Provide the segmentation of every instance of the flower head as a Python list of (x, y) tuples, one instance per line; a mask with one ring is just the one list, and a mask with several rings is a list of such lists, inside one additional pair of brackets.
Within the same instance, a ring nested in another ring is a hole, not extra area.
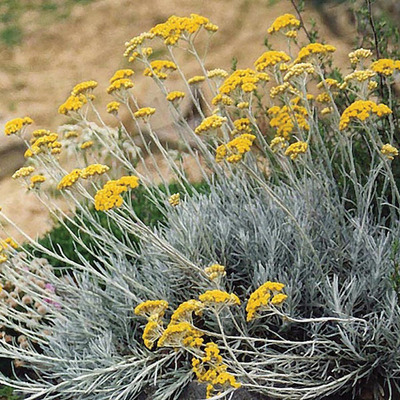
[(5, 135), (9, 136), (9, 135), (18, 133), (19, 132), (27, 125), (31, 125), (34, 121), (29, 117), (25, 117), (23, 118), (16, 118), (6, 122), (5, 127)]
[(286, 14), (279, 16), (272, 24), (268, 30), (268, 33), (272, 34), (280, 31), (285, 29), (292, 30), (297, 28), (300, 26), (300, 22), (294, 15), (290, 14)]

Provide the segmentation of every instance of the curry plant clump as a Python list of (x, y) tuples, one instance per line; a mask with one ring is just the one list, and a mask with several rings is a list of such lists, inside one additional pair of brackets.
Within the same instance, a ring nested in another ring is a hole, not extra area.
[[(208, 65), (198, 43), (209, 43), (219, 28), (207, 18), (193, 13), (188, 17), (174, 16), (126, 42), (125, 55), (133, 67), (119, 70), (110, 78), (107, 93), (112, 97), (105, 111), (115, 117), (115, 127), (106, 126), (96, 105), (97, 82), (90, 80), (76, 84), (58, 111), (74, 123), (60, 127), (57, 132), (31, 127), (34, 123), (28, 116), (7, 122), (5, 135), (18, 135), (27, 143), (27, 164), (12, 175), (42, 200), (67, 232), (76, 249), (74, 257), (68, 257), (60, 245), (45, 246), (25, 236), (30, 245), (21, 247), (9, 238), (0, 247), (1, 276), (3, 280), (0, 307), (0, 356), (11, 359), (16, 367), (23, 367), (26, 374), (2, 375), (0, 381), (21, 391), (27, 398), (117, 400), (146, 398), (157, 400), (178, 399), (192, 380), (202, 385), (206, 399), (231, 399), (236, 389), (268, 398), (307, 399), (349, 393), (355, 398), (365, 385), (391, 399), (397, 396), (400, 383), (400, 306), (396, 282), (400, 195), (394, 166), (398, 161), (398, 123), (392, 110), (396, 92), (393, 88), (399, 76), (400, 59), (375, 58), (371, 49), (360, 48), (350, 52), (345, 74), (338, 74), (333, 62), (335, 47), (324, 43), (302, 43), (301, 20), (289, 13), (281, 16), (264, 28), (271, 39), (283, 35), (288, 47), (261, 52), (252, 67), (228, 71)], [(151, 122), (160, 111), (151, 104), (142, 104), (135, 91), (135, 76), (140, 73), (155, 82), (180, 142), (175, 152), (163, 146)], [(148, 225), (138, 215), (135, 204), (137, 190), (143, 191), (162, 215), (162, 224)], [(207, 188), (204, 193), (190, 183), (182, 159), (193, 159)], [(202, 75), (194, 75), (177, 61), (182, 50), (196, 60)], [(185, 118), (184, 103), (190, 102), (201, 119), (194, 124)], [(67, 171), (63, 166), (64, 155), (73, 155), (77, 165)], [(132, 119), (135, 130), (130, 133), (121, 116), (122, 110)], [(37, 253), (57, 262), (57, 271), (44, 261), (34, 259)], [(165, 46), (165, 58), (157, 60), (155, 46)], [(176, 186), (171, 186), (163, 173), (166, 164)], [(181, 80), (179, 89), (170, 80), (172, 73)], [(385, 98), (380, 97), (381, 84), (385, 84)], [(66, 206), (60, 207), (55, 198), (62, 198)], [(154, 173), (163, 186), (154, 185)]]

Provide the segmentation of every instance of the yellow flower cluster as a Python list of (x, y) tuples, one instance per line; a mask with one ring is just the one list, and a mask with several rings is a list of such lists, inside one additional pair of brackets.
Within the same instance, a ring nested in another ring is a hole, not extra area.
[(315, 73), (315, 69), (313, 65), (310, 63), (298, 63), (290, 67), (284, 77), (284, 81), (289, 81), (291, 78), (300, 76), (304, 74), (311, 74), (311, 75)]
[(306, 108), (302, 106), (294, 105), (289, 108), (288, 106), (283, 106), (281, 107), (277, 106), (271, 107), (268, 111), (268, 115), (272, 116), (270, 122), (270, 126), (277, 129), (277, 136), (284, 137), (282, 138), (288, 139), (293, 131), (296, 125), (301, 128), (305, 130), (309, 130), (309, 125), (306, 119), (308, 115)]
[(328, 92), (323, 92), (318, 95), (315, 100), (320, 103), (329, 103), (331, 100), (331, 98)]
[(219, 115), (214, 114), (210, 116), (205, 118), (200, 124), (200, 125), (195, 128), (195, 133), (199, 135), (200, 134), (220, 128), (227, 120), (227, 119), (228, 118), (219, 116)]
[(228, 142), (225, 146), (225, 144), (220, 145), (216, 150), (216, 161), (220, 162), (225, 159), (230, 163), (236, 163), (240, 161), (246, 152), (250, 151), (252, 145), (257, 136), (250, 134), (243, 134)]
[(237, 105), (237, 108), (240, 109), (245, 109), (249, 108), (250, 105), (249, 102), (243, 101), (241, 103), (240, 101)]
[(273, 33), (278, 32), (286, 28), (292, 30), (300, 27), (300, 22), (294, 15), (290, 14), (285, 14), (283, 15), (278, 17), (272, 24), (268, 30), (268, 33), (272, 34)]
[(91, 91), (98, 86), (98, 83), (96, 81), (92, 80), (88, 81), (86, 81), (76, 84), (71, 92), (72, 97), (73, 96), (77, 96), (81, 94), (83, 94), (85, 95), (86, 93)]
[(214, 70), (207, 71), (207, 77), (211, 79), (216, 78), (220, 78), (224, 79), (230, 74), (223, 69), (218, 68), (216, 69), (212, 69)]
[(82, 171), (81, 169), (74, 169), (68, 174), (63, 177), (60, 181), (57, 186), (57, 189), (60, 190), (70, 187), (80, 178)]
[(97, 175), (101, 175), (105, 173), (111, 169), (107, 166), (102, 164), (92, 164), (81, 170), (80, 177), (80, 178), (85, 179), (92, 176)]
[(25, 117), (23, 118), (16, 118), (6, 122), (5, 127), (5, 135), (9, 136), (9, 135), (18, 133), (19, 132), (27, 125), (31, 125), (34, 121), (29, 117)]
[(398, 149), (393, 146), (389, 144), (384, 144), (381, 149), (381, 153), (386, 156), (389, 160), (393, 160), (395, 156), (398, 156), (399, 154), (399, 153)]
[(195, 328), (188, 322), (181, 322), (176, 324), (169, 324), (159, 339), (157, 345), (159, 347), (171, 347), (175, 348), (184, 347), (200, 347), (203, 343), (203, 339), (200, 338), (204, 334)]
[(197, 76), (195, 76), (189, 79), (188, 80), (188, 84), (191, 85), (195, 85), (201, 83), (205, 81), (205, 76), (199, 75)]
[(164, 300), (149, 300), (140, 304), (136, 307), (134, 311), (135, 315), (146, 317), (148, 321), (143, 332), (142, 338), (146, 347), (150, 349), (154, 346), (154, 344), (160, 337), (163, 333), (163, 324), (161, 319), (164, 315), (165, 311), (168, 307), (168, 303)]
[(322, 43), (311, 43), (306, 46), (300, 49), (300, 50), (296, 59), (293, 63), (298, 63), (303, 62), (311, 57), (315, 55), (320, 55), (324, 56), (334, 52), (336, 49), (334, 46), (321, 44)]
[(174, 207), (178, 206), (180, 203), (180, 194), (178, 193), (174, 193), (176, 194), (171, 195), (168, 200), (169, 204)]
[(95, 201), (95, 209), (99, 211), (106, 211), (112, 209), (112, 208), (121, 206), (123, 202), (123, 198), (121, 196), (122, 193), (127, 191), (129, 187), (130, 188), (136, 188), (139, 184), (139, 178), (135, 176), (124, 176), (117, 180), (113, 180), (109, 181), (104, 185), (102, 189), (97, 192), (94, 199)]
[(372, 51), (368, 49), (366, 49), (360, 48), (348, 54), (351, 64), (358, 64), (360, 61), (370, 57), (371, 55), (372, 57)]
[(216, 394), (215, 391), (220, 390), (225, 390), (229, 388), (240, 388), (241, 384), (237, 382), (235, 377), (231, 374), (227, 372), (227, 365), (224, 364), (217, 343), (210, 342), (206, 344), (204, 351), (204, 355), (201, 359), (195, 358), (192, 359), (192, 369), (200, 383), (208, 383), (206, 390), (206, 398), (208, 399), (212, 397)]
[(143, 48), (142, 45), (145, 41), (146, 40), (150, 40), (154, 38), (154, 34), (147, 32), (145, 32), (133, 38), (128, 42), (125, 43), (126, 51), (125, 49), (124, 55), (125, 57), (129, 57), (129, 62), (133, 62), (138, 56), (142, 55), (147, 56), (150, 48)]
[(181, 91), (173, 91), (167, 94), (169, 95), (166, 96), (166, 100), (172, 102), (183, 99), (185, 97), (185, 93)]
[(289, 62), (291, 59), (285, 52), (281, 51), (268, 51), (264, 53), (255, 61), (254, 65), (257, 71), (261, 72), (262, 71), (271, 66), (274, 66), (280, 63), (285, 62)]
[(128, 78), (125, 78), (116, 80), (112, 83), (111, 83), (107, 89), (107, 93), (110, 94), (115, 94), (115, 92), (125, 91), (134, 87), (134, 85), (132, 81)]
[(363, 82), (368, 80), (376, 76), (376, 72), (370, 69), (365, 69), (367, 70), (357, 70), (344, 77), (344, 81), (346, 82), (353, 81)]
[(187, 35), (191, 35), (198, 31), (202, 27), (211, 32), (214, 32), (219, 28), (215, 25), (210, 23), (209, 19), (196, 14), (191, 14), (190, 17), (185, 17), (171, 16), (166, 22), (159, 24), (152, 28), (149, 32), (163, 39), (165, 44), (169, 46), (174, 45), (180, 40), (178, 39), (186, 38)]
[(400, 61), (398, 60), (386, 59), (380, 59), (371, 64), (371, 69), (376, 72), (383, 75), (388, 76), (392, 75), (395, 71), (395, 70), (399, 71), (400, 69)]
[(252, 92), (257, 89), (257, 85), (259, 81), (265, 82), (269, 81), (269, 76), (265, 73), (259, 73), (251, 69), (238, 69), (232, 73), (229, 77), (227, 77), (219, 89), (219, 93), (224, 95), (229, 95), (233, 93), (236, 89), (241, 89), (243, 92), (248, 93)]
[(345, 110), (340, 118), (339, 127), (340, 130), (346, 129), (349, 125), (352, 119), (357, 119), (363, 121), (367, 119), (371, 114), (371, 113), (375, 114), (379, 117), (393, 113), (390, 108), (383, 104), (376, 104), (375, 102), (368, 100), (357, 100), (348, 107)]
[(109, 81), (110, 84), (114, 83), (114, 82), (119, 80), (128, 78), (134, 74), (134, 71), (131, 69), (119, 69), (121, 70), (117, 70)]
[(251, 321), (257, 316), (260, 311), (267, 310), (270, 308), (270, 304), (279, 305), (285, 301), (287, 297), (286, 295), (280, 293), (285, 285), (279, 282), (275, 282), (267, 281), (251, 294), (246, 307), (247, 317), (247, 321)]
[(226, 292), (219, 290), (209, 290), (199, 296), (199, 300), (206, 306), (223, 306), (240, 305), (240, 300), (236, 295), (232, 293), (230, 294)]
[(156, 316), (160, 318), (164, 316), (165, 311), (168, 307), (169, 305), (167, 301), (163, 300), (149, 300), (139, 304), (135, 309), (134, 311), (135, 315), (143, 316), (144, 317), (148, 318)]
[(21, 178), (22, 177), (26, 177), (30, 175), (31, 173), (35, 171), (35, 168), (31, 166), (27, 166), (29, 167), (23, 167), (17, 170), (12, 176), (13, 179)]
[(146, 68), (143, 73), (144, 76), (153, 77), (154, 75), (158, 78), (163, 80), (167, 78), (168, 76), (167, 72), (171, 71), (175, 71), (177, 68), (176, 64), (174, 62), (167, 60), (155, 60), (150, 63), (150, 67)]
[(145, 119), (154, 114), (156, 110), (155, 108), (147, 107), (146, 107), (138, 109), (134, 114), (134, 117), (137, 118), (141, 118)]
[(226, 276), (225, 266), (218, 264), (214, 264), (210, 266), (205, 268), (204, 271), (208, 278), (213, 281), (221, 278), (222, 277)]
[[(8, 248), (10, 247), (14, 249), (16, 249), (19, 247), (17, 243), (10, 237), (0, 241), (0, 265), (8, 260), (7, 252), (6, 254)], [(2, 289), (1, 284), (0, 286), (0, 292)]]
[(61, 150), (62, 144), (58, 140), (58, 134), (48, 131), (44, 130), (35, 131), (37, 136), (40, 133), (45, 133), (41, 136), (34, 137), (32, 141), (32, 145), (25, 153), (25, 157), (31, 157), (39, 154), (49, 149), (51, 154), (59, 154)]
[(297, 158), (299, 154), (303, 154), (307, 151), (308, 145), (307, 143), (302, 141), (299, 141), (292, 144), (286, 149), (285, 154), (287, 156), (291, 156), (289, 157), (293, 160)]
[(87, 102), (87, 97), (82, 94), (77, 95), (77, 96), (73, 95), (69, 96), (67, 100), (59, 107), (58, 111), (60, 114), (67, 115), (71, 112), (75, 112), (80, 110)]
[(117, 114), (119, 110), (120, 104), (118, 101), (111, 101), (113, 102), (109, 102), (106, 107), (107, 111), (107, 113), (113, 114)]
[(198, 316), (201, 315), (204, 308), (204, 304), (200, 301), (192, 299), (180, 304), (174, 312), (171, 317), (170, 325), (178, 324), (182, 322), (186, 322), (188, 323), (193, 324), (193, 313)]

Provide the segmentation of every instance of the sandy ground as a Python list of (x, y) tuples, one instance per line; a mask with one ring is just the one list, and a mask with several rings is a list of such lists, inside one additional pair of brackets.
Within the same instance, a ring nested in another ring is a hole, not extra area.
[[(135, 0), (99, 0), (84, 6), (76, 6), (68, 19), (49, 25), (32, 24), (27, 27), (29, 33), (22, 45), (11, 51), (3, 51), (0, 58), (0, 121), (4, 122), (13, 117), (29, 115), (35, 120), (37, 126), (53, 130), (60, 124), (68, 122), (65, 118), (57, 114), (58, 105), (64, 101), (73, 86), (78, 82), (90, 79), (98, 80), (99, 86), (96, 91), (98, 108), (104, 110), (106, 103), (112, 100), (105, 92), (109, 79), (117, 69), (130, 67), (123, 55), (124, 43), (132, 37), (167, 19), (172, 14), (183, 16), (196, 13), (206, 16), (220, 28), (209, 49), (206, 67), (210, 69), (218, 67), (230, 69), (233, 57), (237, 58), (239, 68), (251, 67), (256, 58), (266, 49), (263, 45), (268, 27), (275, 18), (285, 12), (293, 12), (289, 1), (271, 2), (267, 0), (217, 0), (209, 1), (187, 0), (150, 0), (146, 2)], [(13, 180), (5, 178), (0, 181), (0, 207), (25, 231), (31, 236), (40, 235), (52, 226), (45, 208)], [(341, 37), (333, 37), (315, 12), (307, 11), (305, 21), (314, 18), (320, 27), (321, 37), (329, 37), (329, 43), (339, 48), (334, 58), (341, 64), (346, 62), (350, 46), (347, 42), (352, 36), (353, 27), (345, 25)], [(151, 79), (142, 77), (140, 67), (134, 65), (136, 86), (134, 90), (142, 105), (155, 105), (157, 101), (157, 91)], [(178, 56), (188, 77), (200, 72), (195, 60), (182, 53)], [(12, 162), (17, 168), (22, 159), (15, 156), (0, 158), (0, 170), (9, 170)], [(274, 38), (270, 42), (278, 49), (284, 46)], [(33, 19), (26, 15), (27, 22)], [(340, 14), (340, 8), (333, 11)]]

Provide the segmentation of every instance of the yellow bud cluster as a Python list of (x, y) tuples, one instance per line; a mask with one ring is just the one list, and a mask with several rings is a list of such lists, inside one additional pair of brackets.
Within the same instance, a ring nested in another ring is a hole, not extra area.
[(398, 149), (393, 146), (389, 144), (384, 144), (381, 149), (381, 153), (387, 157), (387, 159), (392, 160), (394, 159), (394, 157), (399, 155), (399, 153)]
[(293, 160), (297, 158), (299, 154), (303, 154), (307, 151), (308, 145), (307, 143), (302, 141), (299, 141), (292, 144), (286, 149), (285, 154), (287, 156), (291, 156), (289, 157)]
[(58, 134), (52, 133), (49, 131), (41, 130), (42, 133), (46, 133), (45, 135), (33, 138), (33, 142), (31, 148), (27, 149), (25, 153), (25, 157), (31, 157), (39, 154), (46, 151), (46, 150), (50, 150), (51, 154), (58, 154), (61, 150), (62, 144), (57, 141), (58, 137)]
[(28, 176), (35, 171), (35, 168), (31, 166), (27, 166), (29, 167), (23, 167), (17, 170), (12, 176), (13, 179), (15, 179)]
[(71, 92), (72, 97), (73, 96), (77, 96), (81, 94), (86, 94), (86, 93), (91, 91), (98, 86), (98, 83), (96, 81), (92, 80), (88, 81), (85, 81), (80, 83), (76, 85), (75, 86)]
[(33, 140), (37, 140), (35, 138), (41, 137), (44, 136), (49, 135), (52, 133), (48, 130), (44, 129), (36, 129), (38, 130), (34, 130), (32, 133)]
[(212, 100), (212, 105), (220, 105), (229, 106), (233, 105), (234, 102), (229, 96), (221, 94), (217, 94)]
[(219, 89), (220, 94), (230, 95), (237, 89), (241, 89), (243, 92), (248, 93), (252, 92), (257, 89), (257, 85), (259, 81), (267, 82), (269, 79), (268, 75), (263, 73), (259, 73), (251, 69), (247, 69), (243, 70), (239, 69), (232, 73), (229, 77), (227, 77)]
[(69, 96), (67, 100), (59, 107), (58, 111), (60, 114), (67, 115), (71, 112), (75, 112), (80, 110), (87, 102), (87, 99), (85, 95), (81, 94), (77, 95), (77, 96), (73, 95)]
[(344, 77), (344, 81), (347, 82), (354, 81), (363, 82), (368, 80), (376, 76), (376, 72), (370, 69), (365, 69), (367, 70), (357, 70)]
[(195, 128), (195, 133), (199, 135), (200, 134), (220, 128), (227, 120), (227, 118), (214, 114), (204, 119), (200, 124), (200, 125)]
[(245, 109), (249, 108), (250, 105), (249, 102), (243, 101), (241, 103), (240, 101), (237, 105), (237, 108), (240, 109)]
[(134, 117), (137, 118), (141, 118), (145, 119), (150, 116), (154, 114), (156, 110), (155, 108), (147, 107), (146, 107), (138, 109), (134, 114)]
[(236, 130), (241, 133), (251, 133), (252, 129), (251, 128), (251, 124), (249, 119), (247, 118), (241, 118), (234, 121), (233, 124)]
[(157, 25), (150, 30), (150, 33), (162, 38), (167, 46), (176, 45), (179, 39), (186, 38), (187, 35), (191, 35), (198, 31), (202, 27), (211, 32), (214, 32), (219, 28), (215, 25), (210, 23), (210, 21), (206, 18), (196, 14), (191, 14), (190, 17), (180, 17), (173, 15), (165, 22)]
[(285, 52), (281, 51), (268, 51), (264, 53), (255, 61), (254, 65), (257, 71), (263, 71), (267, 68), (271, 66), (274, 66), (283, 62), (289, 62), (291, 59)]
[(226, 144), (220, 145), (216, 150), (216, 161), (220, 162), (225, 159), (230, 163), (237, 163), (242, 159), (244, 154), (250, 150), (253, 143), (257, 136), (250, 134), (242, 134)]
[(113, 180), (109, 181), (104, 185), (102, 189), (97, 192), (94, 199), (95, 201), (95, 209), (99, 211), (106, 211), (111, 209), (115, 207), (119, 207), (123, 204), (123, 199), (121, 196), (122, 193), (127, 191), (129, 187), (130, 188), (136, 188), (139, 184), (139, 179), (135, 176), (124, 176), (117, 180)]
[(6, 122), (5, 127), (5, 135), (9, 136), (9, 135), (18, 133), (19, 132), (27, 125), (31, 125), (34, 121), (29, 117), (25, 117), (23, 118), (16, 118)]
[(279, 150), (283, 150), (287, 148), (288, 144), (287, 140), (283, 137), (277, 136), (272, 139), (270, 145), (271, 150), (275, 153), (279, 151)]
[(173, 91), (167, 94), (169, 95), (166, 96), (166, 100), (171, 102), (178, 101), (184, 98), (185, 97), (185, 93), (181, 91)]
[(285, 82), (285, 83), (271, 88), (270, 91), (270, 97), (273, 98), (287, 91), (291, 86), (289, 82)]
[(90, 140), (84, 142), (80, 145), (80, 149), (85, 150), (93, 146), (94, 142)]
[(260, 311), (267, 310), (270, 308), (270, 304), (279, 305), (286, 300), (287, 296), (278, 292), (281, 292), (285, 285), (279, 282), (275, 282), (267, 281), (251, 294), (246, 307), (247, 317), (247, 321), (251, 321), (258, 315)]
[(315, 100), (320, 103), (329, 103), (331, 100), (331, 98), (328, 92), (323, 92), (317, 96)]
[(232, 293), (230, 294), (226, 292), (219, 290), (209, 290), (199, 296), (199, 300), (206, 306), (211, 307), (218, 306), (216, 307), (223, 306), (240, 305), (240, 300), (236, 295)]
[(223, 69), (218, 68), (216, 69), (212, 69), (214, 70), (207, 71), (207, 77), (211, 79), (216, 78), (220, 78), (224, 79), (230, 74)]
[(85, 179), (95, 175), (101, 175), (105, 173), (110, 169), (108, 166), (100, 164), (92, 164), (81, 170), (80, 177), (80, 178)]
[(329, 88), (338, 88), (339, 86), (339, 82), (335, 79), (330, 78), (326, 78), (325, 80), (320, 82), (317, 84), (317, 88), (322, 88), (326, 86)]
[(384, 59), (380, 59), (371, 64), (371, 68), (373, 71), (379, 74), (383, 75), (388, 76), (392, 75), (395, 71), (395, 70), (399, 71), (400, 69), (400, 60)]
[(113, 94), (115, 92), (126, 91), (134, 87), (134, 85), (132, 81), (128, 78), (125, 78), (121, 79), (115, 80), (112, 84), (111, 83), (107, 89), (107, 93), (109, 94)]
[(360, 48), (348, 54), (351, 64), (357, 64), (362, 60), (368, 58), (372, 56), (372, 51), (367, 49)]
[(148, 54), (148, 50), (142, 49), (142, 45), (146, 40), (150, 40), (154, 38), (154, 34), (147, 32), (145, 32), (133, 38), (128, 42), (125, 43), (126, 50), (125, 51), (123, 56), (128, 57), (130, 62), (133, 62), (138, 56), (142, 55), (146, 56)]
[(35, 175), (30, 178), (31, 185), (29, 186), (32, 188), (33, 188), (38, 184), (42, 183), (47, 179), (42, 175)]
[(214, 264), (210, 266), (205, 268), (204, 271), (208, 278), (213, 281), (225, 276), (226, 276), (225, 266), (218, 264)]
[(322, 43), (311, 43), (306, 46), (300, 49), (300, 50), (296, 59), (293, 63), (298, 63), (303, 62), (311, 57), (315, 55), (321, 56), (325, 56), (337, 50), (334, 46), (321, 44)]
[(113, 102), (109, 102), (106, 107), (107, 111), (107, 113), (113, 114), (117, 114), (119, 110), (120, 104), (118, 101), (111, 101)]
[(188, 84), (191, 85), (195, 85), (201, 83), (205, 81), (205, 76), (198, 75), (200, 76), (195, 76), (189, 79), (188, 80)]
[(300, 22), (294, 15), (290, 14), (284, 14), (275, 19), (275, 20), (272, 24), (268, 30), (268, 33), (272, 34), (280, 31), (286, 28), (290, 30), (294, 29), (299, 28), (300, 24)]
[(166, 79), (168, 76), (167, 72), (171, 71), (175, 71), (177, 68), (176, 64), (174, 62), (167, 60), (155, 60), (150, 63), (150, 67), (146, 68), (143, 73), (144, 76), (152, 77), (155, 76), (160, 79)]
[(340, 119), (339, 125), (339, 129), (342, 130), (347, 128), (353, 119), (357, 119), (361, 121), (365, 121), (372, 113), (380, 117), (393, 113), (390, 108), (383, 104), (376, 104), (375, 102), (368, 100), (357, 100), (348, 107), (344, 111)]
[(289, 81), (291, 78), (300, 76), (304, 74), (311, 74), (311, 75), (315, 73), (315, 69), (313, 65), (310, 63), (298, 63), (290, 67), (284, 77), (284, 81)]
[(117, 70), (109, 81), (110, 85), (111, 84), (118, 80), (128, 78), (134, 74), (134, 71), (131, 69), (119, 69), (121, 70)]
[(59, 183), (58, 182), (57, 189), (60, 190), (61, 190), (65, 188), (70, 187), (80, 178), (82, 170), (80, 169), (75, 169), (70, 172), (70, 173), (63, 177)]
[(171, 195), (168, 200), (169, 204), (174, 207), (178, 206), (180, 203), (180, 194), (178, 193), (174, 193), (176, 194)]

